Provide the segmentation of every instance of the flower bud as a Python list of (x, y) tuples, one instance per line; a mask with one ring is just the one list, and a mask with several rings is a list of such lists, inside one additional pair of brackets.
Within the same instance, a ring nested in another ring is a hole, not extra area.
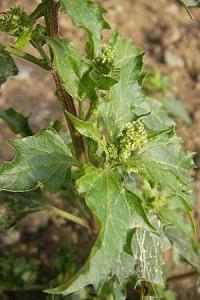
[(37, 24), (35, 28), (32, 32), (31, 38), (36, 44), (40, 44), (42, 47), (46, 42), (46, 28), (43, 26), (39, 24)]
[(0, 20), (0, 30), (4, 31), (13, 36), (17, 37), (24, 33), (28, 28), (29, 16), (19, 7), (14, 7), (5, 13), (3, 19)]
[(105, 74), (109, 74), (111, 71), (113, 67), (115, 56), (115, 48), (114, 48), (110, 46), (104, 46), (102, 50), (102, 51), (101, 55), (96, 58), (95, 57), (94, 65), (98, 68), (101, 73)]

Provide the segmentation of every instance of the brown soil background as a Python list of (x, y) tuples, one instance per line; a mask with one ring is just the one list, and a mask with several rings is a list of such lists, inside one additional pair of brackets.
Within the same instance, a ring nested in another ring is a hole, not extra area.
[[(186, 149), (196, 153), (195, 158), (197, 169), (194, 174), (197, 185), (198, 198), (200, 194), (200, 174), (199, 170), (200, 166), (200, 58), (200, 10), (191, 10), (195, 18), (191, 20), (182, 6), (176, 0), (156, 0), (152, 1), (146, 0), (101, 0), (101, 2), (108, 11), (106, 18), (113, 27), (118, 29), (122, 36), (126, 36), (132, 39), (136, 45), (142, 48), (146, 53), (146, 62), (148, 69), (155, 70), (160, 70), (162, 73), (170, 76), (172, 83), (172, 89), (179, 99), (184, 102), (192, 120), (191, 126), (178, 122), (178, 132), (184, 137)], [(55, 88), (53, 81), (49, 74), (35, 66), (17, 59), (20, 72), (18, 76), (14, 78), (10, 78), (0, 93), (0, 108), (7, 108), (11, 106), (27, 115), (31, 114), (30, 121), (32, 126), (36, 131), (40, 128), (48, 125), (47, 119), (63, 119), (62, 112), (54, 94)], [(67, 18), (62, 16), (60, 20), (61, 30), (63, 36), (74, 41), (78, 46), (82, 47), (85, 35), (82, 30), (77, 30)], [(6, 140), (14, 136), (11, 132), (0, 120), (0, 161), (11, 158), (13, 154), (12, 150), (7, 145)], [(182, 283), (177, 283), (175, 287), (178, 291), (178, 300), (182, 300), (187, 299), (196, 300), (200, 299), (200, 295), (195, 294), (194, 282), (192, 280)], [(0, 0), (0, 11), (6, 10), (13, 5), (20, 4), (26, 9), (31, 11), (39, 1), (35, 0), (23, 0), (19, 1), (9, 0)], [(63, 233), (68, 239), (73, 229), (69, 226), (64, 226), (57, 221), (56, 228), (53, 232), (54, 239), (62, 227)], [(46, 251), (40, 249), (41, 245), (31, 241), (28, 246), (23, 246), (30, 251), (34, 247), (38, 248), (35, 255), (45, 257), (48, 262)], [(200, 204), (197, 204), (196, 209), (197, 228), (199, 233), (199, 216)], [(51, 226), (47, 228), (47, 223), (41, 225), (45, 228), (45, 237), (51, 230)], [(43, 243), (56, 243), (53, 239), (47, 237)], [(5, 39), (5, 36), (0, 36), (1, 41)], [(41, 219), (45, 219), (42, 214)], [(46, 218), (50, 218), (54, 220), (52, 216)], [(77, 241), (77, 236), (73, 237)], [(87, 254), (82, 254), (83, 258)]]

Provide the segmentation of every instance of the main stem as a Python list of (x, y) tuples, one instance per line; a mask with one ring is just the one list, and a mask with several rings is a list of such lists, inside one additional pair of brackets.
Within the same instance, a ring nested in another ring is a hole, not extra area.
[[(46, 9), (45, 18), (46, 26), (48, 31), (48, 35), (55, 38), (59, 38), (59, 34), (58, 17), (59, 4), (57, 3), (53, 0), (49, 0), (49, 2)], [(62, 103), (63, 109), (64, 110), (66, 110), (73, 115), (77, 117), (77, 113), (76, 108), (74, 102), (72, 98), (67, 92), (64, 87), (61, 79), (54, 65), (52, 65), (52, 74)], [(87, 159), (87, 155), (83, 138), (75, 128), (67, 116), (65, 116), (69, 129), (73, 144), (76, 157), (81, 163), (84, 163)], [(50, 48), (50, 53), (52, 62), (53, 64), (53, 54)]]

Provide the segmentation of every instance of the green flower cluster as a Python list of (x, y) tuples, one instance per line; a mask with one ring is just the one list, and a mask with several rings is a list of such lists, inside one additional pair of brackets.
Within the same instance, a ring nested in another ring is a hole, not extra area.
[(106, 163), (114, 165), (119, 164), (126, 161), (132, 154), (133, 152), (137, 151), (144, 146), (144, 145), (147, 141), (147, 133), (145, 129), (144, 125), (141, 121), (137, 120), (137, 121), (130, 122), (124, 125), (120, 135), (116, 140), (115, 144), (111, 143), (107, 145)]
[(106, 47), (105, 45), (102, 50), (102, 57), (101, 55), (102, 62), (103, 64), (107, 64), (106, 63), (111, 65), (112, 64), (113, 64), (115, 56), (115, 49), (113, 47), (109, 46)]
[(119, 139), (119, 154), (120, 160), (125, 161), (131, 156), (132, 152), (134, 152), (138, 150), (146, 143), (147, 139), (147, 134), (144, 125), (141, 121), (137, 120), (139, 121), (135, 121), (127, 123), (123, 128), (121, 134), (118, 139)]
[(101, 55), (96, 58), (94, 63), (97, 69), (98, 69), (104, 74), (109, 74), (111, 71), (113, 67), (115, 56), (115, 48), (114, 48), (110, 46), (104, 46), (102, 50), (102, 51)]
[(31, 39), (33, 42), (42, 46), (46, 43), (46, 28), (43, 26), (39, 24), (37, 24), (35, 28), (32, 32)]
[(107, 145), (106, 161), (107, 164), (114, 164), (112, 165), (118, 164), (119, 160), (118, 150), (116, 146), (112, 143), (111, 143)]
[(23, 11), (20, 7), (17, 6), (12, 8), (4, 14), (4, 16), (0, 21), (0, 30), (4, 31), (13, 36), (18, 37), (28, 30), (29, 30), (29, 17), (27, 13)]

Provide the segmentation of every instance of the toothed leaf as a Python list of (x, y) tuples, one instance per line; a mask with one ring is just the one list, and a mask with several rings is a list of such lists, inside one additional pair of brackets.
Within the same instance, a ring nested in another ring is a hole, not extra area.
[(142, 174), (151, 182), (159, 185), (163, 187), (167, 188), (175, 193), (181, 194), (190, 189), (190, 183), (189, 172), (193, 166), (192, 155), (191, 153), (185, 153), (182, 148), (181, 139), (175, 135), (171, 136), (171, 134), (164, 133), (151, 139), (150, 142), (145, 145), (133, 159), (133, 164), (135, 163)]
[(119, 180), (117, 174), (108, 172), (102, 169), (97, 169), (90, 167), (88, 167), (84, 176), (78, 180), (77, 185), (80, 193), (84, 195), (88, 206), (99, 222), (100, 230), (97, 240), (91, 251), (90, 255), (86, 263), (80, 271), (74, 278), (65, 284), (55, 289), (48, 291), (52, 293), (61, 293), (62, 295), (66, 295), (72, 293), (81, 289), (88, 285), (93, 285), (97, 288), (99, 288), (113, 276), (117, 274), (119, 267), (118, 265), (121, 264), (121, 255), (125, 246), (128, 229), (132, 228), (143, 227), (149, 230), (154, 230), (148, 219), (142, 206), (139, 198), (135, 195), (125, 190), (122, 184)]
[(139, 97), (141, 98), (137, 99), (133, 109), (134, 114), (141, 119), (148, 129), (154, 132), (160, 132), (165, 131), (171, 128), (175, 125), (174, 121), (169, 117), (164, 109), (163, 105), (157, 100), (145, 97)]
[(54, 54), (54, 62), (56, 69), (60, 76), (63, 82), (64, 86), (66, 90), (74, 99), (79, 100), (83, 100), (85, 99), (93, 101), (96, 100), (96, 95), (94, 83), (90, 77), (89, 73), (91, 69), (89, 65), (86, 60), (80, 56), (76, 47), (70, 42), (65, 41), (56, 39), (48, 38), (48, 43), (51, 47)]
[(118, 36), (117, 36), (116, 40), (113, 44), (113, 46), (115, 50), (115, 55), (114, 64), (116, 68), (120, 68), (124, 66), (135, 57), (139, 55), (140, 54), (140, 50), (136, 47), (133, 44), (131, 40), (127, 39), (123, 39)]
[(109, 92), (108, 99), (99, 106), (99, 110), (105, 122), (107, 130), (114, 135), (118, 129), (128, 122), (132, 120), (133, 116), (132, 107), (137, 98), (140, 94), (140, 87), (139, 85), (141, 78), (142, 62), (143, 54), (137, 56), (126, 64), (121, 70), (120, 78), (119, 82), (112, 87)]
[(106, 21), (104, 20), (103, 15), (105, 11), (101, 6), (101, 5), (90, 0), (60, 0), (64, 9), (66, 12), (70, 17), (76, 26), (83, 28), (87, 33), (89, 38), (90, 48), (92, 48), (92, 53), (99, 54), (101, 50), (102, 30), (105, 29), (109, 29), (110, 27)]
[(171, 136), (172, 133), (164, 133), (154, 138), (142, 148), (139, 152), (128, 164), (130, 163), (130, 167), (136, 168), (138, 172), (144, 176), (150, 182), (155, 185), (157, 185), (167, 190), (174, 195), (176, 195), (181, 200), (190, 219), (192, 224), (194, 233), (196, 232), (193, 217), (191, 213), (192, 209), (188, 201), (188, 195), (191, 191), (191, 180), (189, 176), (191, 169), (193, 166), (192, 153), (185, 153), (182, 148), (182, 144), (180, 139), (175, 135)]
[(37, 135), (21, 139), (9, 141), (9, 143), (16, 152), (15, 158), (10, 162), (6, 162), (0, 165), (0, 190), (4, 190), (14, 192), (26, 191), (35, 189), (39, 186), (44, 186), (51, 189), (57, 189), (65, 183), (69, 174), (70, 161), (71, 159), (69, 150), (59, 135), (53, 130), (42, 130)]

